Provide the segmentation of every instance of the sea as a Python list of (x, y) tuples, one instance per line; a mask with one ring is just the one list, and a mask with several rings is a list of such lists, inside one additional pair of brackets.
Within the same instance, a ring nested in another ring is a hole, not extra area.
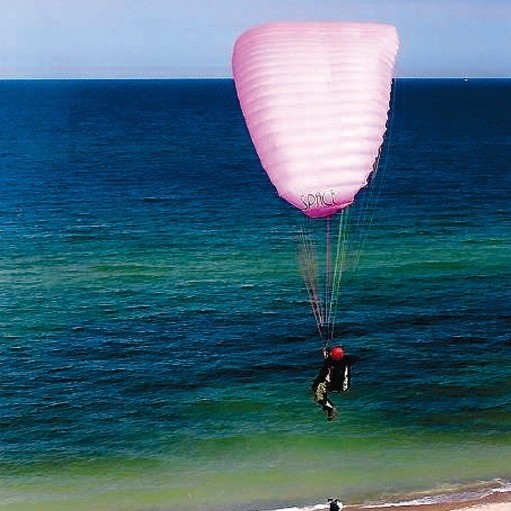
[(330, 423), (312, 399), (310, 384), (322, 364), (322, 347), (297, 263), (297, 239), (303, 214), (280, 199), (259, 163), (240, 110), (232, 79), (192, 80), (3, 80), (0, 90), (0, 511), (245, 511), (316, 506), (335, 496), (347, 504), (409, 499), (411, 495), (447, 494), (467, 486), (506, 487), (511, 479), (511, 79), (397, 79), (379, 169), (371, 184), (377, 191), (358, 267), (341, 282), (337, 341), (355, 358), (350, 391), (332, 398), (341, 413)]

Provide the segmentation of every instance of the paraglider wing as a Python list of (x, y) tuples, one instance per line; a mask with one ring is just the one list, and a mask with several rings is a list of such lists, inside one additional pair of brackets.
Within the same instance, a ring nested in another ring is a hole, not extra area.
[(383, 139), (389, 107), (392, 73), (399, 41), (395, 28), (388, 25), (357, 23), (272, 23), (253, 28), (240, 36), (235, 45), (233, 56), (233, 73), (239, 99), (248, 129), (262, 165), (281, 196), (311, 218), (327, 217), (351, 204), (357, 192), (365, 185), (376, 161)]
[[(394, 26), (368, 23), (314, 23), (271, 23), (252, 28), (237, 38), (233, 54), (233, 74), (239, 100), (248, 129), (262, 165), (280, 196), (311, 218), (326, 218), (324, 241), (315, 241), (314, 229), (302, 228), (299, 251), (299, 262), (318, 330), (325, 347), (335, 335), (336, 315), (342, 276), (346, 267), (357, 263), (361, 250), (347, 250), (348, 233), (351, 229), (348, 213), (357, 193), (367, 184), (371, 172), (377, 167), (380, 148), (383, 142), (389, 108), (393, 69), (398, 47), (397, 31)], [(332, 233), (329, 218), (337, 212), (338, 228)], [(324, 222), (310, 222), (320, 228)], [(357, 236), (362, 243), (365, 236)]]

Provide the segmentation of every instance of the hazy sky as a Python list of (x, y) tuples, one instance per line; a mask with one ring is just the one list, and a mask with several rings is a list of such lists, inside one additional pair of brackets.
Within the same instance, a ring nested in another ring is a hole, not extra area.
[(401, 38), (401, 48), (397, 76), (511, 76), (511, 0), (94, 0), (0, 0), (0, 77), (127, 77), (230, 76), (230, 59), (232, 46), (237, 36), (251, 26), (273, 20), (374, 21), (396, 24)]

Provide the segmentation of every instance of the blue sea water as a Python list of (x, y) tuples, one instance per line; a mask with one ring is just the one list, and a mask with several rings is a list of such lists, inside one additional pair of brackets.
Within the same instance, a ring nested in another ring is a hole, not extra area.
[(329, 424), (312, 401), (308, 386), (321, 364), (321, 347), (297, 267), (296, 240), (301, 214), (279, 199), (256, 158), (230, 80), (106, 81), (0, 81), (0, 481), (0, 510), (245, 510), (311, 504), (336, 494), (352, 502), (511, 476), (510, 192), (511, 188), (511, 80), (397, 80), (395, 84), (389, 133), (374, 186), (378, 199), (358, 269), (344, 280), (339, 314), (340, 340), (357, 359), (350, 393), (334, 398), (342, 411), (338, 420)]

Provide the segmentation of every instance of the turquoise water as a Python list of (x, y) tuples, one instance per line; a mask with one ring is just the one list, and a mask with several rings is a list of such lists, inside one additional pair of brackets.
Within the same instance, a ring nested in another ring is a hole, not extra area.
[(0, 263), (1, 461), (0, 510), (262, 509), (319, 502), (334, 494), (353, 502), (474, 481), (511, 477), (508, 460), (511, 456), (510, 209), (511, 113), (503, 107), (511, 92), (511, 81), (397, 80), (390, 133), (371, 199), (377, 204), (357, 271), (346, 275), (339, 314), (341, 341), (357, 359), (351, 393), (334, 397), (342, 412), (338, 421), (329, 424), (312, 401), (308, 386), (321, 364), (321, 350), (297, 266), (295, 238), (300, 227), (299, 213), (281, 202), (259, 166), (242, 121), (231, 81), (60, 81), (0, 83)]

